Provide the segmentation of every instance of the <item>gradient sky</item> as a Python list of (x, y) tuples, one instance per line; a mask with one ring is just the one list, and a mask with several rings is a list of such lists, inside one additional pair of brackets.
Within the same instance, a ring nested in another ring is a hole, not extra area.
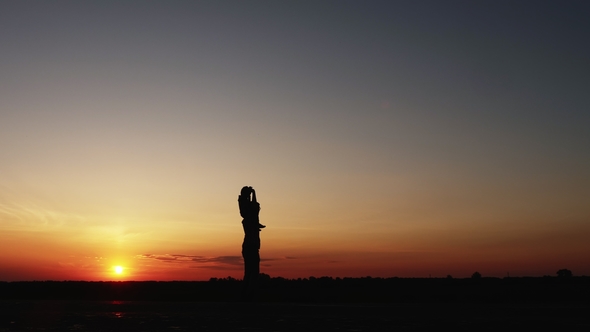
[[(590, 274), (590, 1), (0, 1), (0, 280), (206, 280), (212, 277), (242, 277), (241, 243), (243, 236), (237, 202), (240, 187), (251, 184), (258, 191), (262, 224), (261, 272), (290, 278), (314, 276), (466, 277), (478, 270), (483, 276), (542, 276), (566, 267), (576, 275)], [(125, 267), (122, 275), (114, 275), (113, 265)]]

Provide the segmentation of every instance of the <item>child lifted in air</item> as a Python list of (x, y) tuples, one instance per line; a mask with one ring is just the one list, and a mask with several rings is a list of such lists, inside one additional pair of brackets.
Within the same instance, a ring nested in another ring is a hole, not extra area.
[(260, 224), (259, 219), (260, 204), (257, 202), (255, 190), (250, 186), (244, 186), (241, 190), (241, 192), (238, 198), (239, 207), (240, 211), (240, 215), (245, 219), (256, 221), (258, 224), (259, 231), (267, 226)]

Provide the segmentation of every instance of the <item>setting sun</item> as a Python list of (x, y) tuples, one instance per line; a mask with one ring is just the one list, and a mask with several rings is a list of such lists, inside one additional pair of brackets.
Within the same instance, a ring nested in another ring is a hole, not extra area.
[(118, 274), (122, 274), (123, 270), (123, 267), (121, 266), (115, 266), (114, 269), (115, 273)]

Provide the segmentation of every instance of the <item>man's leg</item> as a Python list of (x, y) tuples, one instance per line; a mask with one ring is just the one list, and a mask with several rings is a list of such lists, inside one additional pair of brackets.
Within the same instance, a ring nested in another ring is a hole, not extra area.
[(245, 298), (251, 299), (254, 294), (256, 287), (256, 282), (258, 278), (259, 272), (259, 265), (260, 259), (258, 250), (249, 250), (243, 252), (244, 263), (245, 267), (244, 282), (244, 287), (243, 289)]

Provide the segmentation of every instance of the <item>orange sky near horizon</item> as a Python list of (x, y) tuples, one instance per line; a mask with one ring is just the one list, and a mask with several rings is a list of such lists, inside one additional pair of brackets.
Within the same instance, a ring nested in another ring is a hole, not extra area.
[[(511, 210), (508, 200), (499, 206), (460, 209), (460, 213), (451, 213), (446, 204), (436, 207), (432, 198), (427, 209), (411, 208), (402, 200), (397, 203), (392, 197), (380, 203), (345, 195), (332, 197), (330, 207), (309, 205), (302, 209), (299, 201), (280, 199), (281, 193), (262, 187), (258, 191), (262, 208), (261, 219), (268, 227), (262, 231), (261, 271), (270, 275), (291, 278), (318, 276), (443, 277), (448, 274), (458, 277), (469, 277), (475, 270), (487, 276), (553, 275), (559, 268), (567, 268), (578, 274), (583, 273), (588, 266), (583, 253), (588, 252), (588, 225), (582, 222), (568, 222), (566, 227), (559, 226), (548, 213), (553, 207), (538, 212), (538, 217), (526, 221), (516, 219), (514, 213), (494, 215), (492, 209), (496, 207), (503, 211)], [(0, 260), (2, 267), (0, 280), (206, 280), (212, 277), (228, 277), (241, 278), (243, 268), (240, 253), (242, 234), (236, 199), (239, 188), (227, 188), (226, 208), (211, 206), (196, 208), (189, 205), (184, 216), (175, 208), (169, 216), (163, 207), (156, 208), (158, 200), (146, 204), (145, 208), (112, 215), (71, 214), (35, 207), (2, 205), (3, 227)], [(122, 265), (125, 270), (121, 275), (115, 274), (112, 267)], [(308, 198), (319, 201), (321, 194), (307, 194)], [(7, 230), (7, 221), (12, 224), (12, 230)], [(478, 223), (473, 224), (473, 218), (479, 218)]]
[(105, 0), (50, 3), (0, 2), (0, 199), (0, 281), (29, 280), (207, 280), (213, 277), (242, 277), (241, 243), (243, 235), (236, 197), (245, 184), (256, 188), (261, 206), (260, 221), (268, 226), (261, 233), (261, 273), (285, 277), (468, 277), (477, 270), (484, 276), (544, 276), (566, 267), (576, 275), (590, 275), (590, 93), (590, 45), (585, 3), (549, 4), (505, 3), (337, 1), (259, 2), (122, 2)]

